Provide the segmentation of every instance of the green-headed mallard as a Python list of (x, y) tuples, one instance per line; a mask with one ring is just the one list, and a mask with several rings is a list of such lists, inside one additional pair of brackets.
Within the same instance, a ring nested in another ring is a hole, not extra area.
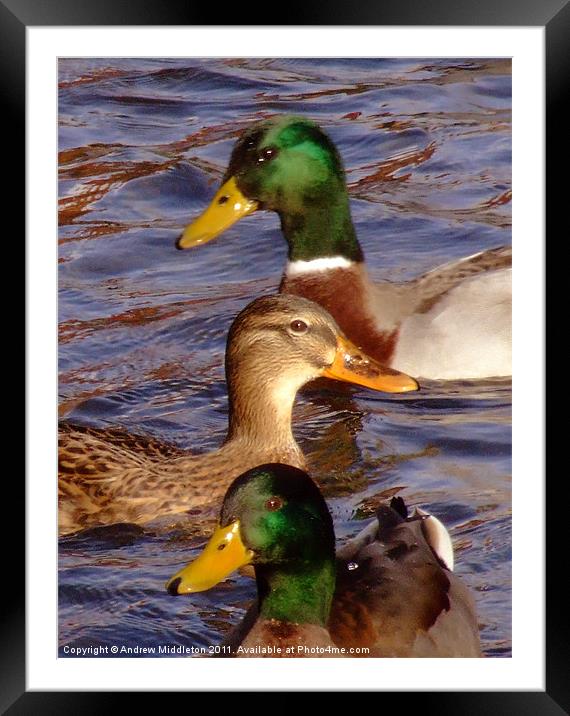
[(292, 434), (291, 415), (296, 391), (309, 381), (322, 375), (387, 392), (404, 392), (418, 389), (417, 381), (402, 373), (385, 367), (369, 357), (346, 339), (331, 316), (318, 305), (297, 296), (276, 295), (259, 298), (250, 303), (235, 319), (229, 332), (226, 351), (226, 373), (229, 401), (229, 426), (226, 440), (221, 448), (206, 455), (190, 455), (172, 446), (163, 446), (155, 440), (133, 436), (114, 430), (88, 429), (63, 424), (60, 429), (59, 526), (63, 535), (85, 527), (118, 522), (144, 523), (162, 515), (173, 515), (210, 504), (221, 497), (230, 481), (245, 470), (267, 461), (284, 461), (300, 467), (305, 465), (304, 457)]
[(374, 283), (369, 279), (350, 213), (349, 200), (342, 161), (333, 142), (316, 124), (299, 117), (279, 116), (255, 124), (244, 133), (234, 148), (222, 184), (207, 210), (186, 229), (176, 244), (181, 249), (209, 241), (241, 218), (259, 209), (277, 211), (288, 247), (288, 261), (280, 286), (281, 292), (304, 296), (325, 307), (352, 341), (377, 360), (417, 376), (432, 379), (477, 379), (492, 376), (510, 376), (511, 370), (511, 249), (504, 247), (488, 250), (439, 267), (407, 283)]
[(198, 558), (171, 578), (165, 588), (174, 595), (208, 590), (241, 566), (254, 564), (258, 595), (258, 610), (248, 615), (231, 643), (233, 656), (305, 657), (310, 656), (428, 657), (477, 657), (481, 655), (476, 612), (469, 590), (453, 573), (453, 550), (448, 532), (437, 519), (419, 510), (409, 518), (403, 499), (397, 498), (379, 508), (376, 520), (335, 554), (335, 538), (332, 520), (319, 488), (304, 471), (288, 465), (272, 464), (259, 466), (239, 476), (228, 489), (222, 505), (219, 526)]

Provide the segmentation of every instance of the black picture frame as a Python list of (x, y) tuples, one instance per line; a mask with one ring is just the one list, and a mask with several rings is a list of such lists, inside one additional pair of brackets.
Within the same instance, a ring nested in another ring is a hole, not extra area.
[[(77, 0), (0, 0), (0, 95), (3, 105), (4, 166), (10, 167), (10, 180), (4, 190), (5, 205), (13, 207), (15, 216), (26, 216), (23, 183), (11, 180), (20, 167), (24, 173), (26, 70), (26, 26), (121, 25), (217, 25), (221, 13), (226, 26), (235, 25), (347, 25), (540, 26), (545, 28), (546, 48), (546, 164), (555, 167), (566, 144), (561, 138), (567, 137), (562, 101), (568, 84), (570, 57), (570, 5), (567, 0), (542, 0), (538, 2), (507, 0), (435, 0), (423, 4), (415, 0), (401, 0), (397, 3), (352, 3), (337, 1), (326, 5), (309, 0), (287, 3), (287, 24), (278, 16), (269, 21), (267, 13), (252, 6), (245, 24), (243, 7), (205, 8), (196, 3), (158, 0), (123, 0), (88, 2)], [(542, 692), (416, 692), (406, 694), (406, 708), (414, 700), (423, 713), (475, 715), (480, 714), (555, 715), (570, 712), (570, 663), (568, 641), (568, 605), (565, 569), (560, 569), (555, 556), (568, 539), (564, 521), (554, 517), (554, 504), (559, 498), (552, 486), (547, 492), (547, 540), (548, 568), (546, 578), (546, 690)], [(4, 608), (0, 613), (2, 636), (0, 651), (0, 712), (12, 715), (33, 714), (101, 713), (115, 704), (133, 710), (132, 693), (86, 692), (26, 692), (25, 677), (26, 636), (25, 631), (25, 535), (23, 519), (13, 530), (19, 531), (20, 541), (10, 532), (10, 550), (15, 564), (4, 568)], [(24, 481), (13, 467), (4, 474), (4, 507), (24, 515)], [(566, 183), (548, 179), (547, 224), (555, 225), (557, 214), (568, 204)], [(395, 694), (384, 693), (380, 697), (383, 710)]]

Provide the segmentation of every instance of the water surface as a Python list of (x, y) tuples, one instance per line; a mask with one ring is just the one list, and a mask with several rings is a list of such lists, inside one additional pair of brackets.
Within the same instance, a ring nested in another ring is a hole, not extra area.
[[(225, 434), (227, 410), (222, 361), (226, 335), (232, 319), (254, 296), (275, 291), (287, 253), (276, 215), (262, 212), (240, 222), (219, 239), (195, 251), (177, 252), (173, 245), (183, 226), (211, 200), (236, 137), (251, 121), (283, 112), (303, 113), (319, 122), (337, 143), (347, 169), (353, 216), (372, 276), (380, 280), (402, 281), (452, 259), (511, 242), (511, 63), (505, 60), (124, 59), (61, 59), (59, 69), (59, 167), (60, 209), (59, 325), (60, 415), (92, 426), (116, 425), (155, 436), (199, 452), (217, 448)], [(294, 431), (330, 504), (340, 541), (358, 532), (380, 500), (395, 494), (431, 510), (450, 527), (456, 550), (456, 569), (475, 592), (485, 655), (510, 656), (511, 640), (511, 382), (489, 381), (482, 383), (425, 383), (420, 394), (391, 397), (337, 384), (307, 386), (296, 401)], [(70, 647), (123, 646), (146, 648), (213, 645), (242, 615), (255, 592), (252, 580), (238, 575), (208, 593), (175, 599), (164, 592), (163, 582), (199, 551), (206, 535), (198, 520), (184, 529), (109, 527), (60, 540), (59, 619), (60, 655)]]

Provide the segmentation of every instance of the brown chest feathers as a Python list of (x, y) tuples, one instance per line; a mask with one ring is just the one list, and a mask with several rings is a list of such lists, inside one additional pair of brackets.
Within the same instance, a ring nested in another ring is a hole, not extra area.
[(270, 619), (259, 619), (255, 624), (244, 641), (235, 649), (233, 656), (240, 657), (267, 658), (311, 658), (342, 657), (339, 648), (335, 646), (326, 630), (322, 627), (310, 624), (293, 624)]
[(358, 264), (353, 267), (332, 269), (288, 277), (284, 275), (279, 288), (280, 292), (298, 295), (313, 301), (322, 306), (332, 315), (345, 335), (366, 353), (380, 362), (389, 365), (393, 356), (398, 338), (399, 328), (384, 331), (380, 329), (372, 311), (368, 308), (368, 287)]

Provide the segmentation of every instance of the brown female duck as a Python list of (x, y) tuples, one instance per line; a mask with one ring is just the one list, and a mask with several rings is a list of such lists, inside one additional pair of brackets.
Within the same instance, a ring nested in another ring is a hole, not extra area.
[(227, 645), (233, 656), (268, 657), (477, 657), (481, 655), (477, 620), (473, 600), (466, 586), (453, 574), (453, 550), (448, 532), (437, 519), (419, 510), (410, 517), (401, 497), (379, 508), (376, 520), (335, 554), (335, 537), (331, 518), (321, 492), (306, 473), (294, 467), (271, 463), (251, 470), (237, 478), (225, 494), (218, 528), (199, 557), (167, 582), (167, 590), (174, 595), (202, 591), (211, 588), (241, 566), (254, 564), (259, 598)]
[(263, 297), (251, 302), (236, 318), (229, 332), (226, 351), (226, 373), (229, 401), (229, 426), (225, 443), (210, 454), (192, 455), (149, 438), (126, 435), (120, 431), (88, 429), (63, 424), (60, 429), (59, 526), (62, 534), (93, 526), (123, 521), (143, 523), (162, 515), (174, 515), (211, 504), (221, 497), (230, 481), (245, 470), (269, 461), (285, 462), (304, 468), (305, 460), (291, 430), (291, 414), (296, 393), (302, 385), (319, 376), (339, 379), (386, 392), (404, 392), (418, 389), (416, 381), (404, 374), (385, 367), (367, 356), (346, 339), (331, 316), (321, 307), (301, 297), (280, 295)]

